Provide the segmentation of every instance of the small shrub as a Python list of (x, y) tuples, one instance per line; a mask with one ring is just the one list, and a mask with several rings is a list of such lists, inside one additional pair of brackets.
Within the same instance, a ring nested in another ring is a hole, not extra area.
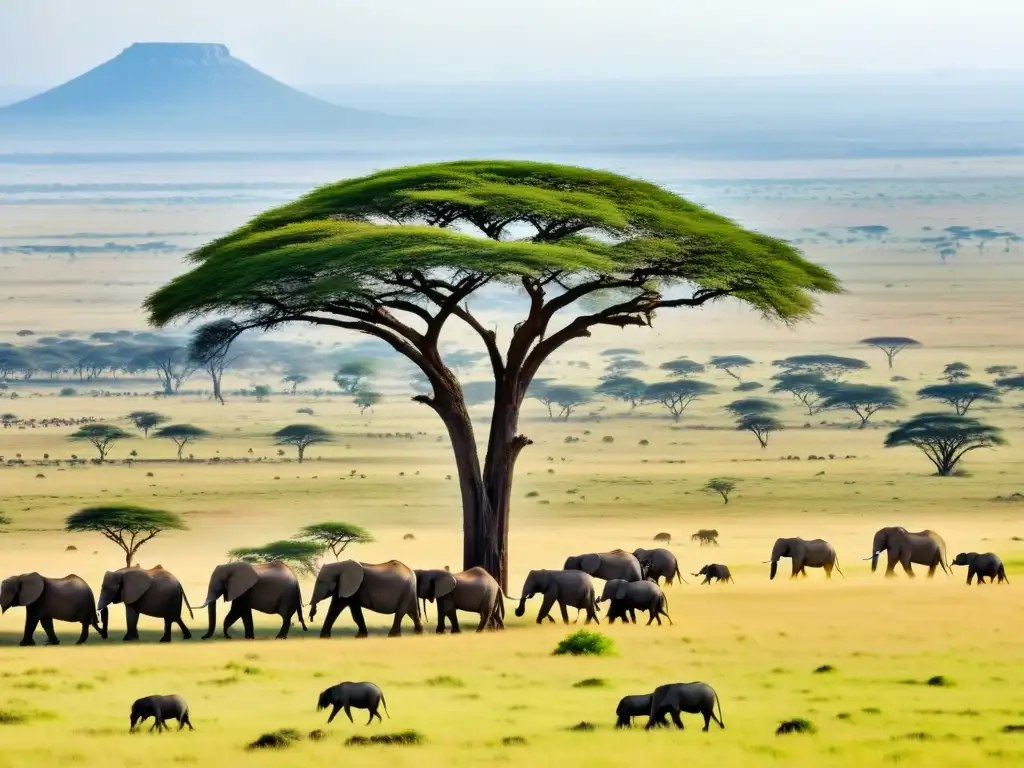
[(654, 538), (654, 541), (658, 541), (671, 542), (671, 534), (664, 532), (657, 533)]
[(526, 498), (534, 498), (539, 496), (539, 492), (537, 491), (530, 491), (526, 493)]
[(426, 685), (437, 687), (453, 687), (460, 688), (465, 687), (465, 682), (461, 679), (457, 677), (446, 675), (441, 675), (429, 679), (425, 681)]
[(154, 473), (152, 472), (147, 472), (145, 476), (149, 478), (154, 477)]
[(247, 748), (251, 750), (262, 749), (280, 749), (288, 747), (302, 739), (301, 734), (292, 729), (284, 729), (277, 731), (263, 734), (254, 741), (249, 744)]
[(77, 395), (76, 389), (69, 387), (64, 387), (59, 392), (59, 397), (73, 397)]
[(414, 540), (415, 540), (415, 537), (412, 533), (408, 533), (403, 536), (403, 540), (409, 541)]
[(841, 712), (836, 715), (836, 719), (843, 720), (847, 720), (851, 719), (850, 713), (845, 712)]
[(581, 629), (571, 634), (561, 641), (554, 651), (554, 655), (614, 655), (614, 645), (611, 639), (600, 633)]
[(602, 437), (602, 442), (610, 444), (610, 443), (614, 443), (614, 437), (612, 436), (606, 436)]
[(389, 745), (397, 745), (406, 746), (422, 744), (425, 740), (423, 736), (418, 732), (413, 730), (409, 730), (397, 733), (373, 735), (369, 737), (357, 736), (350, 737), (345, 743), (346, 746)]
[(1024, 733), (1024, 725), (1020, 724), (1010, 724), (1003, 726), (1002, 731), (1004, 733)]
[(829, 664), (825, 664), (818, 667), (814, 670), (814, 674), (822, 674), (836, 672), (835, 667)]
[(954, 685), (953, 681), (941, 675), (937, 675), (928, 679), (925, 683), (929, 686), (936, 687), (951, 687)]
[(867, 707), (860, 710), (866, 714), (877, 715), (881, 714), (881, 710), (876, 707)]
[(307, 737), (310, 740), (315, 741), (319, 741), (327, 738), (328, 734), (324, 731), (320, 729), (317, 729), (310, 732)]
[(501, 742), (503, 746), (526, 746), (528, 743), (524, 737), (520, 736), (510, 736), (508, 737), (504, 737)]
[(596, 730), (596, 726), (594, 724), (587, 721), (581, 721), (575, 725), (571, 726), (568, 730), (575, 732), (590, 732)]
[(77, 551), (77, 547), (74, 545), (70, 545), (65, 548), (65, 552), (72, 551)]
[(645, 439), (641, 439), (638, 444), (638, 445), (643, 446), (649, 446), (650, 442), (649, 440)]
[(607, 686), (607, 681), (602, 678), (586, 678), (573, 684), (573, 688), (598, 688)]
[(30, 718), (24, 713), (19, 711), (9, 710), (0, 710), (0, 725), (17, 725), (27, 723)]
[(776, 735), (782, 735), (794, 733), (816, 733), (817, 729), (810, 721), (802, 718), (797, 718), (789, 720), (783, 721), (776, 730)]

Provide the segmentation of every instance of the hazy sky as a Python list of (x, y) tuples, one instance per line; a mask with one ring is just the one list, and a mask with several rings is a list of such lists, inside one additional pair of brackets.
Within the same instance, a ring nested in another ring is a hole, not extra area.
[(1024, 2), (1020, 0), (170, 0), (0, 0), (0, 85), (53, 85), (113, 56), (134, 41), (197, 41), (226, 43), (235, 55), (288, 83), (445, 82), (554, 79), (675, 78), (688, 76), (814, 73), (909, 72), (956, 69), (1024, 69)]

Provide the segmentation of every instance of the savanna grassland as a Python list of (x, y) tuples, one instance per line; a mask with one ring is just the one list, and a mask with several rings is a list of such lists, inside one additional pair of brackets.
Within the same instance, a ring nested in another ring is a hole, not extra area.
[[(614, 656), (571, 658), (551, 655), (570, 627), (534, 624), (539, 598), (517, 620), (509, 601), (504, 633), (386, 636), (386, 618), (367, 613), (372, 637), (357, 641), (347, 612), (330, 640), (318, 639), (319, 621), (276, 642), (274, 621), (257, 624), (258, 640), (200, 640), (206, 613), (188, 621), (197, 637), (158, 646), (159, 622), (142, 619), (143, 642), (122, 645), (123, 609), (111, 607), (111, 638), (74, 647), (75, 627), (58, 625), (61, 647), (18, 648), (24, 612), (15, 608), (0, 618), (0, 766), (49, 765), (305, 765), (322, 759), (358, 765), (593, 765), (686, 760), (698, 765), (1018, 765), (1024, 754), (1024, 660), (1020, 582), (1024, 577), (1024, 502), (1000, 500), (1024, 489), (1024, 395), (1009, 393), (1000, 404), (976, 405), (971, 414), (1003, 428), (1009, 446), (967, 455), (963, 477), (937, 478), (918, 450), (882, 448), (887, 422), (926, 409), (912, 395), (954, 359), (970, 364), (979, 378), (988, 364), (1024, 364), (1019, 332), (1024, 251), (967, 249), (945, 264), (931, 250), (895, 236), (883, 242), (807, 242), (807, 254), (836, 271), (849, 293), (827, 300), (813, 325), (780, 330), (727, 303), (702, 312), (664, 313), (651, 332), (606, 333), (568, 351), (544, 372), (567, 383), (597, 383), (606, 346), (635, 346), (651, 367), (680, 355), (745, 354), (758, 362), (742, 378), (769, 383), (772, 359), (813, 352), (860, 356), (873, 367), (850, 378), (880, 385), (896, 373), (908, 407), (876, 414), (869, 429), (849, 429), (850, 413), (807, 415), (786, 395), (776, 395), (786, 427), (762, 451), (751, 434), (734, 431), (722, 405), (740, 396), (725, 373), (704, 374), (721, 392), (693, 403), (677, 425), (656, 407), (596, 401), (565, 422), (550, 420), (540, 403), (529, 402), (521, 428), (535, 441), (517, 463), (511, 536), (512, 595), (530, 568), (559, 567), (568, 553), (646, 546), (663, 530), (687, 574), (712, 561), (730, 565), (736, 584), (667, 587), (672, 626), (600, 626), (615, 643)], [(461, 567), (460, 507), (451, 451), (440, 423), (393, 381), (373, 412), (361, 415), (347, 397), (275, 394), (264, 403), (231, 395), (224, 407), (203, 397), (56, 397), (53, 387), (18, 382), (19, 397), (0, 404), (23, 420), (90, 416), (124, 426), (129, 410), (153, 410), (214, 433), (186, 450), (194, 460), (177, 463), (173, 443), (140, 436), (116, 444), (108, 464), (69, 465), (69, 456), (92, 457), (89, 445), (69, 442), (70, 427), (0, 429), (0, 509), (12, 522), (0, 530), (0, 573), (80, 574), (98, 591), (103, 572), (123, 566), (123, 553), (99, 536), (63, 534), (63, 519), (78, 508), (102, 502), (137, 503), (181, 513), (190, 530), (164, 534), (142, 547), (141, 565), (161, 564), (180, 578), (193, 605), (202, 603), (209, 571), (234, 547), (263, 544), (325, 519), (365, 525), (377, 540), (348, 550), (366, 563), (396, 558), (415, 568)], [(997, 194), (996, 168), (977, 167), (987, 198), (938, 194), (927, 173), (905, 184), (902, 198), (878, 199), (883, 182), (814, 192), (754, 183), (701, 187), (718, 209), (775, 233), (884, 223), (898, 234), (955, 223), (1023, 229), (1013, 186)], [(142, 297), (181, 268), (180, 253), (52, 257), (4, 252), (1, 340), (16, 342), (19, 328), (51, 333), (143, 328)], [(89, 231), (123, 241), (168, 240), (183, 249), (239, 222), (267, 202), (125, 201), (57, 203), (26, 200), (0, 210), (5, 242), (21, 244)], [(1006, 563), (1011, 586), (967, 587), (960, 568), (950, 577), (885, 580), (865, 563), (876, 528), (894, 524), (940, 531), (953, 553), (996, 551)], [(701, 734), (698, 718), (685, 716), (686, 732), (615, 732), (614, 709), (619, 697), (686, 680), (703, 680), (719, 691), (726, 728)], [(845, 578), (769, 579), (766, 561), (777, 536), (824, 537), (835, 546)], [(372, 680), (383, 687), (392, 720), (369, 727), (314, 711), (318, 691), (341, 680)], [(195, 733), (128, 736), (128, 706), (138, 696), (159, 692), (185, 695), (192, 707)], [(336, 432), (336, 442), (310, 448), (305, 463), (280, 455), (269, 434), (287, 424), (311, 420)], [(912, 335), (925, 345), (902, 352), (890, 372), (880, 351), (857, 347), (859, 337)], [(246, 751), (259, 735), (284, 728), (329, 734), (279, 750)], [(343, 746), (348, 736), (405, 730), (423, 734), (416, 747)], [(815, 735), (775, 736), (780, 721), (800, 716), (818, 727)], [(729, 504), (700, 489), (713, 476), (738, 480)], [(688, 537), (706, 526), (720, 531), (720, 548), (700, 547)], [(779, 168), (756, 172), (775, 177), (825, 172)], [(281, 375), (248, 372), (234, 387)], [(146, 388), (112, 381), (102, 387), (116, 393)], [(479, 407), (478, 433), (483, 435), (488, 409)], [(931, 177), (961, 171), (932, 166)], [(570, 730), (584, 720), (595, 730)]]

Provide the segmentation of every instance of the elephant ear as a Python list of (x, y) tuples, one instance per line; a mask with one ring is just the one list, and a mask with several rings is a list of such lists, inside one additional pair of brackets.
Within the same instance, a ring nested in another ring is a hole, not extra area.
[(616, 585), (615, 599), (621, 600), (625, 598), (627, 594), (628, 583), (623, 580)]
[(447, 571), (438, 575), (434, 582), (434, 586), (433, 595), (435, 599), (443, 597), (453, 592), (457, 585), (457, 581), (453, 575)]
[(594, 553), (583, 555), (580, 559), (580, 569), (592, 576), (596, 574), (601, 564), (601, 555)]
[(133, 568), (126, 571), (122, 577), (122, 601), (127, 605), (133, 604), (142, 598), (142, 597), (151, 586), (153, 580), (151, 575), (143, 569), (137, 568)]
[(19, 604), (26, 607), (34, 603), (41, 597), (44, 590), (45, 583), (43, 577), (37, 573), (33, 573), (22, 576), (21, 581), (21, 587), (19, 593)]
[(233, 564), (232, 572), (227, 576), (227, 587), (225, 593), (225, 600), (231, 602), (242, 596), (255, 586), (259, 577), (257, 571), (251, 564), (243, 562)]
[(338, 597), (346, 599), (352, 597), (359, 589), (363, 581), (364, 575), (364, 570), (362, 566), (358, 561), (350, 560), (345, 562), (341, 565), (338, 583)]

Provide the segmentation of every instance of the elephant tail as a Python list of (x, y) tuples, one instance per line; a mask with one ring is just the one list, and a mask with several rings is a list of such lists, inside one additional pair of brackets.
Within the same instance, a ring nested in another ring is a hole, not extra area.
[(717, 705), (720, 725), (724, 728), (724, 719), (722, 714), (722, 710), (720, 701), (720, 697), (718, 695), (715, 691), (715, 700)]
[(189, 602), (183, 588), (179, 584), (179, 589), (182, 599), (190, 614), (190, 618), (194, 619), (194, 615), (192, 607)]
[(835, 568), (839, 575), (842, 576), (845, 580), (845, 576), (841, 570), (839, 564), (838, 558), (836, 555), (834, 562)]
[(997, 575), (1000, 577), (1008, 584), (1010, 583), (1005, 571), (1005, 566), (1001, 564)]
[(674, 577), (680, 579), (678, 580), (687, 585), (688, 583), (682, 575), (680, 571), (677, 563), (675, 567)]
[(308, 632), (308, 628), (304, 619), (302, 610), (303, 604), (300, 597), (296, 611), (297, 616), (304, 632)]
[(385, 698), (383, 692), (381, 692), (381, 702), (385, 710), (385, 712), (389, 719), (390, 719), (390, 715), (388, 711)]
[(427, 610), (427, 599), (422, 597), (422, 621), (429, 621), (429, 618)]

